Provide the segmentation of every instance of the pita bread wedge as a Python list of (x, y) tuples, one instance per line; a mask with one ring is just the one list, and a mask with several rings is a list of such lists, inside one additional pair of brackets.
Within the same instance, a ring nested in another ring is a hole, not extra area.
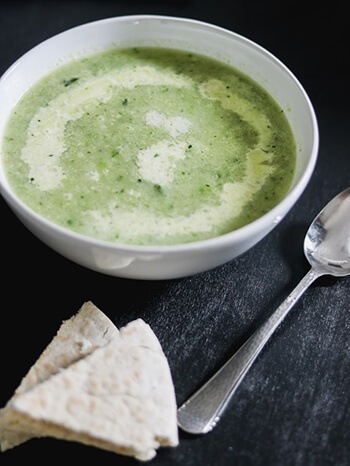
[(91, 353), (23, 393), (16, 394), (7, 405), (4, 414), (8, 426), (12, 429), (20, 428), (38, 435), (79, 442), (121, 454), (132, 456), (142, 461), (151, 460), (156, 454), (156, 449), (160, 446), (178, 446), (178, 435), (175, 393), (169, 366), (158, 340), (149, 325), (139, 318), (119, 330), (119, 335), (105, 346), (96, 349)]
[[(45, 380), (53, 374), (67, 367), (72, 363), (83, 357), (98, 347), (105, 345), (118, 335), (119, 331), (110, 319), (98, 308), (90, 301), (83, 304), (79, 310), (73, 317), (63, 322), (54, 338), (42, 353), (26, 375), (14, 393), (18, 395), (25, 392)], [(0, 450), (4, 451), (30, 439), (34, 435), (19, 431), (13, 431), (9, 430), (4, 415), (4, 408), (0, 410)]]

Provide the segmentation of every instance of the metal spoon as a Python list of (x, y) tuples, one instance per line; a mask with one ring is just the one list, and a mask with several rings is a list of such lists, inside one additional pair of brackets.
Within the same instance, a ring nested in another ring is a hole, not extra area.
[(350, 187), (332, 199), (321, 211), (311, 224), (307, 232), (304, 242), (304, 253), (311, 266), (310, 270), (286, 299), (268, 319), (242, 346), (224, 365), (217, 373), (213, 376), (178, 409), (178, 426), (184, 431), (194, 434), (204, 434), (209, 432), (215, 427), (232, 396), (249, 369), (273, 333), (308, 287), (319, 277), (323, 275), (331, 275), (337, 277), (343, 277), (350, 274)]

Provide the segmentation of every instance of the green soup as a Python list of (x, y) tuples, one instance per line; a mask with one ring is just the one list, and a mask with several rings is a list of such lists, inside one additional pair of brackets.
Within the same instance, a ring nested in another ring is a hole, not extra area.
[(17, 194), (33, 209), (50, 220), (73, 231), (104, 240), (133, 245), (166, 245), (190, 242), (224, 234), (249, 223), (266, 213), (286, 195), (292, 182), (296, 163), (296, 148), (294, 137), (284, 112), (264, 89), (245, 75), (228, 65), (203, 56), (182, 51), (158, 48), (132, 48), (114, 50), (77, 60), (58, 68), (31, 88), (17, 104), (8, 123), (3, 144), (3, 157), (8, 179)]

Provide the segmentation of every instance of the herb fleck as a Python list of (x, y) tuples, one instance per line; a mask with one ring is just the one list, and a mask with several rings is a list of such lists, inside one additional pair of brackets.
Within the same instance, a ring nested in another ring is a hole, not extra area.
[(154, 188), (156, 191), (160, 193), (161, 191), (162, 193), (162, 189), (161, 185), (157, 184), (154, 184)]
[(63, 80), (65, 81), (63, 82), (65, 87), (67, 87), (73, 83), (79, 80), (79, 78), (78, 77), (74, 77), (72, 78), (67, 80)]

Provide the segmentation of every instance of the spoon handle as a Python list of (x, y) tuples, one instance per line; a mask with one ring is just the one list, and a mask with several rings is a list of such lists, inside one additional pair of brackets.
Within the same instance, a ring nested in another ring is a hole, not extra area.
[(181, 429), (189, 433), (196, 434), (203, 434), (212, 430), (216, 425), (233, 394), (249, 369), (273, 333), (286, 316), (290, 310), (306, 290), (322, 273), (312, 269), (309, 271), (285, 300), (263, 324), (252, 335), (226, 363), (197, 391), (177, 410), (178, 420), (178, 424)]

